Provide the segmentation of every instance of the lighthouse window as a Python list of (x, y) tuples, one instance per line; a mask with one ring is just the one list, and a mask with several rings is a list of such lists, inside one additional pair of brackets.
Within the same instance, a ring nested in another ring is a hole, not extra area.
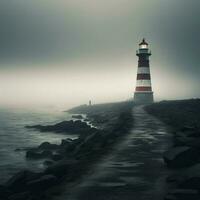
[(141, 45), (140, 46), (141, 49), (146, 49), (147, 47), (147, 45), (145, 44), (143, 44)]

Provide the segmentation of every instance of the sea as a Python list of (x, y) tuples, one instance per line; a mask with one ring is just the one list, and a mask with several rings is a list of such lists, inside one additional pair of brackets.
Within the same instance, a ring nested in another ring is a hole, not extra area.
[(26, 151), (24, 150), (16, 151), (16, 149), (20, 149), (33, 147), (37, 146), (43, 142), (47, 141), (51, 143), (58, 144), (60, 143), (62, 139), (70, 138), (75, 140), (77, 137), (76, 135), (56, 134), (57, 133), (47, 132), (43, 133), (39, 131), (25, 128), (26, 125), (33, 125), (40, 124), (45, 125), (54, 124), (66, 120), (72, 119), (71, 114), (70, 114), (59, 109), (52, 108), (44, 109), (46, 108), (38, 109), (17, 109), (1, 108), (0, 111), (0, 184), (4, 184), (8, 179), (19, 171), (23, 169), (28, 169), (37, 172), (45, 169), (44, 160), (29, 160), (25, 158)]

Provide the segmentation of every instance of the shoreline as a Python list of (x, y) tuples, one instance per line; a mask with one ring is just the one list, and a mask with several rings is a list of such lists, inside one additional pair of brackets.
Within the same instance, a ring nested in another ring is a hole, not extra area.
[[(91, 106), (80, 106), (69, 110), (69, 112), (75, 114), (76, 122), (68, 121), (61, 122), (50, 126), (37, 125), (29, 128), (35, 128), (42, 129), (43, 134), (47, 131), (53, 131), (57, 134), (68, 132), (70, 130), (76, 134), (80, 127), (79, 138), (73, 140), (65, 139), (58, 145), (45, 142), (36, 147), (29, 155), (31, 159), (46, 159), (46, 169), (40, 173), (33, 172), (28, 170), (21, 171), (11, 178), (5, 185), (1, 185), (0, 198), (4, 200), (16, 199), (19, 200), (50, 200), (61, 194), (66, 190), (70, 190), (83, 179), (104, 156), (109, 154), (113, 149), (129, 132), (134, 127), (134, 123), (133, 115), (131, 111), (133, 106), (133, 102), (123, 102), (119, 103), (102, 104)], [(158, 160), (164, 160), (166, 164), (158, 162), (158, 166), (153, 162), (155, 168), (159, 166), (163, 168), (167, 167), (170, 172), (168, 176), (164, 178), (168, 188), (166, 192), (165, 200), (170, 200), (174, 198), (178, 200), (182, 200), (183, 195), (188, 199), (195, 200), (199, 199), (200, 187), (200, 150), (199, 146), (200, 142), (200, 137), (198, 119), (200, 119), (200, 100), (183, 100), (181, 101), (164, 101), (146, 106), (145, 109), (148, 113), (163, 121), (166, 125), (170, 127), (169, 132), (173, 133), (172, 147), (161, 155)], [(80, 123), (80, 114), (86, 115), (87, 119), (84, 124), (83, 119)], [(148, 120), (147, 118), (146, 130), (143, 136), (148, 138)], [(153, 135), (159, 138), (159, 130), (155, 129)], [(88, 119), (95, 127), (88, 126)], [(144, 124), (138, 126), (140, 133), (140, 129)], [(147, 144), (142, 148), (146, 149)]]
[[(0, 192), (0, 196), (6, 199), (9, 197), (16, 197), (21, 194), (23, 199), (28, 197), (36, 199), (50, 199), (53, 195), (48, 193), (55, 185), (59, 184), (64, 180), (70, 183), (73, 180), (79, 179), (81, 175), (85, 173), (90, 167), (94, 163), (98, 160), (107, 152), (111, 149), (114, 143), (122, 137), (121, 132), (128, 131), (131, 123), (132, 126), (132, 117), (133, 116), (129, 115), (132, 103), (125, 102), (123, 103), (118, 103), (113, 106), (113, 103), (109, 109), (107, 108), (103, 111), (100, 105), (99, 115), (95, 109), (95, 116), (93, 111), (87, 109), (87, 114), (89, 119), (92, 119), (92, 121), (99, 125), (103, 124), (106, 129), (95, 129), (91, 127), (92, 131), (86, 134), (80, 134), (80, 137), (78, 139), (71, 141), (67, 140), (63, 140), (60, 145), (55, 145), (48, 143), (43, 143), (37, 148), (46, 153), (41, 156), (43, 157), (35, 157), (38, 159), (50, 156), (50, 149), (54, 151), (54, 150), (59, 149), (60, 153), (63, 156), (57, 155), (55, 156), (54, 163), (49, 162), (47, 163), (49, 166), (43, 172), (39, 173), (32, 172), (28, 170), (22, 171), (17, 174), (10, 179), (2, 188), (2, 192)], [(100, 118), (95, 119), (95, 117), (103, 114), (105, 119), (106, 115), (109, 120), (103, 122), (98, 119)], [(86, 160), (90, 160), (89, 162)]]
[(8, 108), (3, 111), (0, 116), (0, 120), (1, 128), (0, 132), (1, 144), (0, 154), (1, 162), (0, 164), (1, 176), (0, 184), (3, 184), (10, 178), (14, 175), (21, 169), (29, 168), (36, 171), (40, 171), (43, 167), (43, 163), (39, 161), (27, 161), (25, 158), (25, 151), (16, 151), (17, 148), (19, 150), (40, 145), (42, 142), (47, 141), (58, 144), (62, 139), (66, 138), (66, 134), (65, 136), (61, 134), (57, 135), (49, 132), (45, 134), (40, 133), (39, 131), (33, 130), (29, 131), (23, 127), (27, 124), (39, 124), (37, 123), (46, 124), (50, 124), (54, 121), (62, 121), (63, 119), (70, 120), (71, 115), (67, 113), (59, 112), (56, 110), (51, 111), (45, 109), (39, 110), (27, 109), (27, 108), (19, 110), (14, 110)]

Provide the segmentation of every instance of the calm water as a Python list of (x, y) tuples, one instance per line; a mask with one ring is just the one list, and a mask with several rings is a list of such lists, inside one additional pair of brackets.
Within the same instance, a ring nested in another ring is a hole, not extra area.
[(27, 129), (23, 126), (29, 125), (40, 124), (53, 124), (65, 120), (71, 120), (71, 115), (67, 113), (60, 110), (51, 109), (35, 110), (24, 110), (18, 109), (14, 110), (4, 109), (0, 109), (0, 183), (4, 182), (10, 177), (14, 174), (21, 169), (28, 168), (33, 170), (38, 171), (44, 168), (43, 162), (44, 160), (35, 161), (25, 160), (25, 151), (15, 151), (16, 148), (33, 147), (38, 145), (45, 141), (48, 141), (52, 143), (60, 143), (61, 139), (70, 138), (74, 139), (77, 136), (68, 135), (56, 134), (48, 132), (49, 133), (40, 133), (39, 131)]

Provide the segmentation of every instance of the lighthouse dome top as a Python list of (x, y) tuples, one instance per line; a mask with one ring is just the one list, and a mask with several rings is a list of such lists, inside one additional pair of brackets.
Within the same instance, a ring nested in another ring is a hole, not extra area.
[(139, 48), (142, 49), (147, 49), (148, 48), (148, 44), (145, 39), (144, 37), (142, 41), (139, 45)]

